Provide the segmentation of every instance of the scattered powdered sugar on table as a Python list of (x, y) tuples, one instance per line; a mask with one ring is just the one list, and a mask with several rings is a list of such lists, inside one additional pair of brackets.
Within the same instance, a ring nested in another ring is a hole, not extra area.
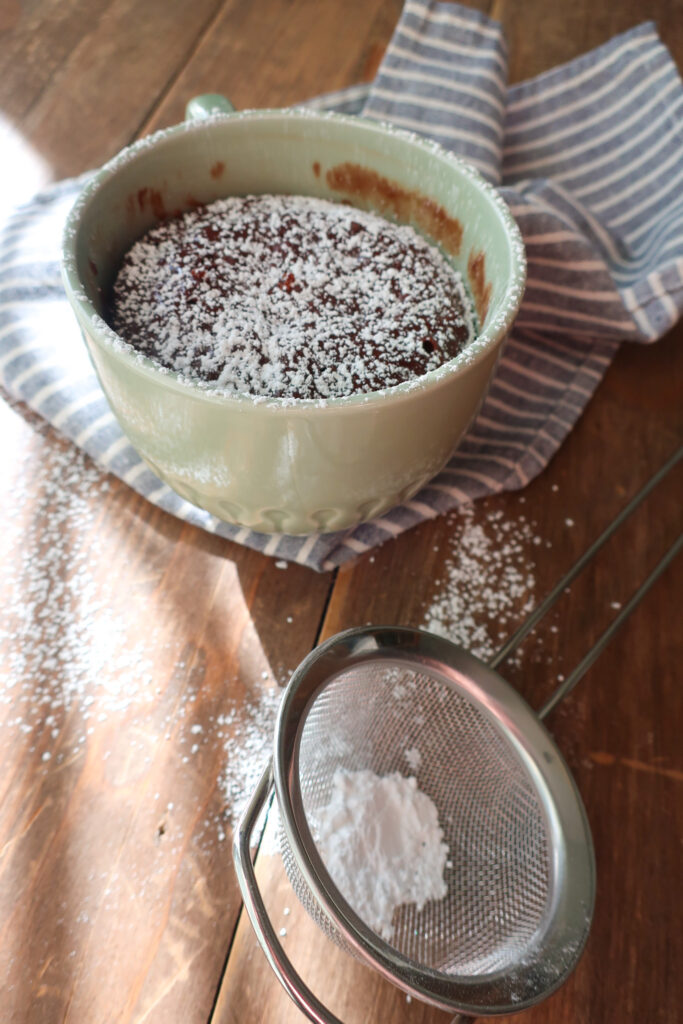
[(263, 692), (257, 699), (244, 702), (227, 698), (226, 709), (216, 720), (217, 738), (225, 740), (226, 763), (219, 779), (219, 786), (225, 801), (225, 809), (230, 822), (234, 826), (251, 797), (272, 753), (276, 717), (282, 693), (278, 686)]
[[(65, 713), (77, 710), (83, 723), (82, 741), (95, 721), (155, 699), (153, 671), (147, 643), (131, 644), (126, 616), (112, 599), (114, 588), (98, 568), (99, 542), (96, 528), (97, 506), (92, 500), (92, 492), (107, 493), (110, 480), (79, 450), (69, 445), (52, 451), (49, 459), (27, 459), (26, 472), (17, 474), (0, 544), (0, 552), (4, 565), (2, 598), (4, 606), (0, 634), (7, 653), (0, 675), (0, 704), (12, 709), (2, 717), (3, 728), (20, 730), (27, 735), (39, 730), (43, 761), (51, 755), (50, 736), (55, 740)], [(29, 521), (18, 512), (30, 496), (40, 495)], [(56, 757), (58, 764), (66, 754), (63, 750)], [(154, 639), (154, 628), (146, 639)]]
[[(216, 769), (210, 750), (220, 749), (219, 795), (205, 824), (213, 836), (222, 841), (249, 799), (271, 752), (276, 714), (282, 691), (270, 672), (260, 673), (245, 695), (239, 682), (226, 677), (220, 705), (210, 709), (201, 691), (201, 672), (194, 675), (186, 659), (182, 638), (169, 639), (161, 615), (158, 626), (152, 616), (141, 631), (137, 588), (124, 592), (114, 564), (109, 575), (103, 567), (110, 564), (112, 537), (97, 529), (103, 501), (108, 497), (111, 481), (82, 451), (55, 437), (48, 458), (29, 448), (7, 491), (5, 527), (0, 538), (0, 557), (3, 563), (0, 596), (4, 610), (0, 622), (0, 636), (6, 655), (0, 669), (0, 750), (15, 749), (17, 734), (46, 772), (57, 771), (84, 751), (95, 733), (107, 738), (101, 750), (103, 762), (117, 756), (124, 745), (140, 765), (152, 763), (154, 737), (174, 744), (172, 759), (184, 770), (200, 770), (203, 757)], [(178, 680), (157, 679), (155, 668), (162, 650), (177, 668)], [(30, 518), (21, 513), (29, 500), (33, 504)], [(33, 423), (37, 431), (50, 429)]]
[(387, 940), (392, 938), (394, 910), (404, 904), (415, 903), (419, 912), (428, 900), (439, 900), (447, 894), (447, 887), (443, 877), (448, 852), (438, 820), (438, 812), (432, 800), (418, 788), (414, 777), (406, 778), (397, 773), (381, 777), (368, 770), (354, 772), (338, 769), (333, 777), (329, 803), (315, 814), (313, 825), (320, 855), (339, 890), (363, 921)]
[(541, 549), (545, 542), (534, 532), (534, 525), (523, 516), (508, 519), (501, 509), (490, 510), (482, 517), (485, 506), (464, 505), (448, 521), (454, 528), (449, 543), (450, 551), (442, 564), (441, 575), (435, 582), (435, 593), (424, 617), (423, 628), (446, 637), (484, 659), (491, 657), (502, 643), (536, 604), (535, 591), (535, 561), (529, 558), (529, 548)]
[(274, 398), (324, 399), (374, 391), (419, 377), (457, 355), (474, 337), (474, 311), (462, 278), (439, 251), (408, 226), (394, 224), (375, 214), (312, 197), (262, 195), (222, 199), (161, 223), (136, 242), (125, 256), (114, 286), (111, 321), (116, 331), (138, 351), (188, 378), (215, 383), (216, 388)]

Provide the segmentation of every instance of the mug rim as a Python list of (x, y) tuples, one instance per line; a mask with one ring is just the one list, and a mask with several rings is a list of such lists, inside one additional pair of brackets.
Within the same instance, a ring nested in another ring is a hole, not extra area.
[[(248, 109), (187, 120), (145, 136), (123, 149), (96, 171), (79, 194), (67, 217), (62, 237), (61, 264), (62, 277), (67, 295), (79, 318), (111, 354), (142, 375), (181, 393), (221, 404), (230, 403), (293, 413), (297, 410), (354, 408), (392, 400), (408, 399), (417, 391), (434, 388), (473, 367), (493, 351), (508, 332), (520, 307), (526, 280), (526, 256), (521, 232), (504, 199), (476, 168), (434, 141), (384, 121), (376, 121), (352, 115), (294, 107)], [(468, 179), (499, 216), (508, 242), (512, 267), (500, 310), (488, 325), (457, 355), (422, 375), (382, 389), (329, 398), (303, 398), (262, 396), (218, 387), (167, 368), (140, 353), (111, 328), (96, 310), (77, 271), (76, 245), (83, 214), (102, 186), (149, 149), (161, 146), (169, 139), (231, 122), (279, 120), (284, 118), (343, 124), (354, 129), (382, 136), (388, 135), (450, 165), (456, 173)]]

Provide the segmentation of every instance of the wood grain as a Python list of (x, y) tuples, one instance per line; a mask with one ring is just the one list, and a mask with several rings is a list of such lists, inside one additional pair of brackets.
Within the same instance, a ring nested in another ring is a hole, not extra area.
[[(593, 829), (600, 883), (593, 934), (578, 969), (563, 988), (546, 1003), (511, 1020), (548, 1022), (672, 1021), (677, 1014), (682, 990), (673, 965), (671, 942), (678, 929), (681, 887), (674, 843), (648, 843), (642, 861), (634, 852), (634, 835), (682, 834), (680, 754), (676, 737), (682, 720), (676, 668), (683, 653), (676, 613), (681, 580), (672, 567), (569, 700), (554, 712), (549, 723), (580, 787)], [(680, 396), (683, 392), (682, 331), (680, 327), (655, 348), (624, 347), (572, 435), (548, 469), (521, 494), (489, 499), (477, 505), (473, 522), (486, 530), (497, 513), (517, 524), (526, 563), (533, 570), (535, 595), (540, 598), (675, 448), (683, 434)], [(537, 708), (598, 636), (680, 530), (681, 474), (678, 470), (625, 527), (524, 645), (521, 656), (502, 667), (506, 676)], [(443, 599), (445, 558), (456, 560), (463, 527), (457, 514), (419, 527), (340, 571), (326, 615), (322, 637), (367, 622), (424, 626)], [(326, 941), (296, 902), (278, 858), (269, 855), (257, 859), (257, 875), (274, 924), (287, 929), (282, 945), (307, 983), (343, 1021), (368, 1023), (376, 1020), (445, 1022), (451, 1015), (414, 1003)], [(516, 6), (502, 2), (492, 12), (504, 22), (511, 42), (511, 80), (525, 78), (602, 42), (639, 21), (637, 9), (615, 8), (610, 20), (605, 5), (572, 11), (547, 6), (529, 14), (547, 48)], [(275, 981), (262, 980), (266, 962), (243, 914), (216, 1008), (216, 1024), (234, 1024), (258, 1006), (258, 1021), (298, 1022), (302, 1017)], [(493, 639), (497, 634), (496, 613), (487, 611), (491, 566), (482, 563), (480, 579), (463, 594), (476, 608), (477, 620)], [(663, 17), (663, 36), (683, 60), (683, 43), (670, 19)], [(645, 917), (658, 938), (647, 939), (641, 926)], [(637, 749), (643, 754), (634, 763), (624, 751)], [(524, 593), (509, 616), (521, 615)], [(604, 984), (608, 968), (615, 983)]]
[(376, 64), (378, 52), (383, 52), (401, 10), (401, 0), (351, 0), (347, 3), (320, 3), (315, 0), (299, 0), (295, 3), (267, 0), (254, 4), (244, 0), (227, 0), (211, 31), (203, 38), (194, 58), (181, 72), (173, 90), (166, 96), (145, 126), (150, 131), (182, 120), (186, 101), (193, 96), (208, 92), (226, 94), (237, 108), (292, 105), (324, 91), (332, 91), (370, 76)]
[[(36, 430), (15, 411), (3, 406), (3, 433), (12, 437), (16, 473), (4, 476), (4, 506), (16, 519), (2, 540), (2, 600), (15, 614), (3, 636), (4, 673), (0, 754), (3, 799), (0, 811), (0, 968), (4, 1019), (29, 1022), (133, 1020), (207, 1021), (239, 905), (229, 852), (235, 801), (247, 796), (246, 775), (258, 773), (268, 753), (277, 689), (313, 643), (330, 580), (301, 568), (277, 569), (272, 561), (197, 531), (154, 509), (117, 481), (105, 477), (51, 431)], [(42, 596), (63, 587), (63, 598)], [(51, 628), (55, 616), (64, 630)], [(54, 673), (42, 668), (52, 659)]]
[[(229, 851), (234, 814), (267, 750), (278, 688), (319, 638), (363, 622), (425, 625), (445, 606), (470, 616), (478, 637), (495, 646), (531, 600), (539, 598), (681, 440), (681, 327), (654, 347), (624, 346), (572, 435), (547, 470), (526, 489), (424, 525), (329, 577), (288, 566), (181, 524), (102, 472), (20, 404), (0, 404), (3, 466), (0, 547), (0, 1017), (4, 1024), (224, 1024), (302, 1021), (265, 963), (241, 910)], [(0, 112), (12, 130), (2, 156), (9, 171), (19, 132), (60, 177), (98, 165), (138, 134), (179, 120), (190, 95), (223, 91), (239, 106), (284, 105), (373, 76), (400, 11), (400, 0), (326, 1), (170, 0), (38, 0), (22, 5), (0, 0)], [(604, 1024), (627, 1020), (672, 1024), (680, 1004), (681, 818), (680, 572), (670, 568), (580, 686), (548, 722), (582, 790), (594, 834), (600, 881), (594, 928), (585, 956), (569, 982), (551, 1000), (513, 1021)], [(503, 671), (535, 707), (605, 626), (680, 528), (680, 470), (643, 506)], [(262, 854), (256, 870), (286, 949), (312, 987), (347, 1021), (446, 1022), (450, 1016), (413, 1001), (328, 944), (295, 901), (277, 856)], [(542, 71), (639, 22), (644, 14), (637, 2), (525, 3), (478, 3), (503, 21), (509, 38), (513, 81)], [(681, 66), (683, 58), (682, 6), (673, 0), (654, 0), (647, 10)], [(489, 599), (507, 562), (528, 580), (504, 608)], [(479, 550), (479, 571), (457, 574), (471, 552)], [(487, 542), (472, 547), (477, 529)]]
[[(111, 0), (106, 4), (99, 0), (98, 5), (55, 5), (54, 16), (44, 21), (38, 13), (21, 22), (13, 34), (18, 37), (13, 67), (20, 67), (12, 94), (32, 97), (28, 109), (7, 98), (4, 108), (20, 128), (23, 138), (48, 162), (55, 178), (74, 175), (99, 165), (131, 141), (148, 116), (160, 93), (165, 92), (178, 70), (189, 59), (219, 7), (221, 0), (196, 0), (191, 5), (179, 0)], [(40, 68), (40, 75), (23, 69), (26, 51), (36, 54), (32, 61)], [(65, 16), (69, 6), (76, 8), (69, 20)], [(41, 51), (51, 54), (46, 61)]]
[(540, 0), (525, 0), (523, 18), (519, 16), (519, 7), (511, 0), (495, 0), (492, 13), (503, 24), (509, 43), (509, 76), (512, 83), (537, 75), (605, 43), (614, 36), (648, 20), (654, 21), (662, 40), (671, 50), (680, 65), (680, 55), (683, 42), (683, 4), (678, 0), (658, 0), (646, 6), (638, 0), (624, 0), (618, 4), (594, 3), (590, 0), (580, 0), (570, 5), (547, 4)]
[[(594, 834), (599, 881), (595, 922), (588, 948), (573, 977), (548, 1002), (511, 1020), (544, 1022), (644, 1020), (663, 1023), (676, 1019), (680, 990), (670, 946), (678, 930), (681, 885), (676, 841), (647, 842), (645, 836), (682, 834), (680, 732), (681, 708), (677, 667), (683, 652), (677, 613), (681, 579), (672, 566), (576, 690), (550, 717), (549, 725), (579, 786)], [(520, 495), (489, 499), (477, 507), (473, 523), (487, 530), (497, 510), (518, 524), (526, 549), (522, 561), (532, 568), (539, 600), (673, 450), (683, 432), (677, 385), (683, 366), (680, 329), (654, 349), (622, 352), (574, 433), (548, 469)], [(679, 528), (683, 471), (680, 467), (626, 524), (522, 648), (522, 656), (501, 666), (503, 673), (536, 708), (598, 636), (673, 540)], [(458, 543), (458, 516), (451, 516), (399, 538), (340, 572), (326, 615), (322, 637), (365, 621), (423, 626), (430, 607), (440, 602), (437, 583), (445, 556)], [(451, 1016), (407, 1001), (396, 990), (327, 942), (297, 904), (278, 857), (258, 857), (257, 872), (273, 922), (286, 928), (285, 949), (309, 985), (343, 1021), (369, 1023), (375, 1020), (445, 1022)], [(296, 1021), (302, 1019), (276, 981), (263, 981), (265, 959), (243, 914), (216, 1008), (216, 1024), (234, 1024), (253, 1006), (253, 990), (259, 989), (259, 1020)], [(498, 582), (484, 559), (479, 580), (468, 580), (467, 598), (478, 610), (478, 621), (495, 638), (496, 617), (483, 614), (489, 588)], [(620, 984), (604, 986), (607, 963)], [(533, 523), (532, 535), (521, 528)]]

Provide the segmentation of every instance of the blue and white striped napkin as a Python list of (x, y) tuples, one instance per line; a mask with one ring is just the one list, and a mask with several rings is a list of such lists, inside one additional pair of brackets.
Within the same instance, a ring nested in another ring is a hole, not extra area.
[(225, 524), (183, 500), (154, 476), (123, 437), (95, 378), (60, 282), (58, 258), (63, 221), (85, 178), (64, 182), (43, 192), (11, 215), (0, 231), (0, 382), (10, 394), (24, 401), (108, 469), (160, 507), (207, 530), (271, 555), (328, 571), (422, 521), (486, 494), (524, 487), (548, 463), (581, 414), (622, 341), (652, 341), (662, 336), (683, 313), (683, 83), (653, 24), (645, 23), (578, 59), (524, 83), (507, 88), (506, 45), (499, 25), (481, 14), (455, 4), (408, 0), (375, 82), (314, 100), (309, 106), (361, 114), (423, 133), (470, 161), (502, 191), (520, 225), (526, 243), (530, 270), (525, 298), (489, 394), (475, 422), (446, 468), (410, 502), (347, 532), (306, 537), (268, 536)]

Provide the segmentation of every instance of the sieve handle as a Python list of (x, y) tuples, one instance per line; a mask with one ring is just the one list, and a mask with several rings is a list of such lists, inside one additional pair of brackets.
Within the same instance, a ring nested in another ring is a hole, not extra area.
[(307, 1017), (316, 1024), (344, 1024), (329, 1011), (308, 988), (297, 973), (283, 950), (269, 917), (260, 892), (251, 859), (250, 850), (251, 838), (258, 818), (273, 790), (272, 762), (269, 762), (248, 805), (239, 821), (233, 844), (233, 853), (238, 881), (246, 909), (260, 945), (278, 979), (290, 997)]

